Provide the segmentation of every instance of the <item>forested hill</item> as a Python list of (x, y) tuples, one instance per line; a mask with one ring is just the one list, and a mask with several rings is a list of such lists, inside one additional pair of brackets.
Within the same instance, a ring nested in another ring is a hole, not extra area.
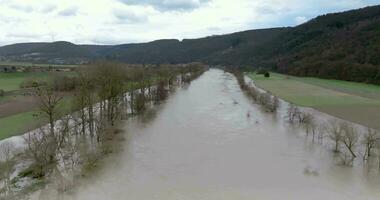
[(212, 36), (198, 39), (172, 40), (160, 40), (147, 43), (114, 45), (115, 46), (81, 45), (77, 45), (67, 42), (43, 43), (31, 43), (17, 44), (0, 47), (0, 57), (7, 59), (36, 61), (41, 62), (64, 62), (68, 63), (86, 61), (97, 59), (108, 59), (121, 61), (129, 63), (184, 63), (198, 61), (216, 65), (226, 65), (238, 67), (267, 68), (290, 74), (298, 75), (340, 79), (380, 84), (380, 6), (373, 6), (356, 10), (320, 16), (304, 24), (294, 27), (253, 30), (218, 36)]

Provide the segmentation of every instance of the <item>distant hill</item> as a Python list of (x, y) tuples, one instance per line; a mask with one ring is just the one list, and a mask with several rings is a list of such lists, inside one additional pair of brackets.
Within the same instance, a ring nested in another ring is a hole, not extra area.
[(0, 58), (22, 61), (45, 62), (59, 64), (76, 64), (97, 59), (105, 59), (116, 60), (129, 63), (151, 63), (155, 64), (166, 63), (184, 63), (197, 61), (217, 65), (225, 65), (237, 67), (267, 68), (281, 72), (296, 75), (323, 77), (380, 84), (380, 6), (373, 6), (360, 9), (320, 16), (300, 25), (295, 27), (252, 30), (224, 35), (214, 36), (196, 39), (186, 39), (182, 41), (173, 39), (161, 40), (145, 43), (101, 46), (97, 45), (77, 45), (67, 42), (41, 43), (31, 43), (17, 44), (0, 47)]

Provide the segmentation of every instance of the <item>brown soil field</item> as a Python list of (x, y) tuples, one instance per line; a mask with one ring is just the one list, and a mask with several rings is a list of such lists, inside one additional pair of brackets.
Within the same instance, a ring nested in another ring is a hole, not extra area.
[(31, 111), (37, 108), (36, 97), (30, 96), (15, 96), (5, 101), (0, 103), (0, 118), (9, 116), (20, 113)]

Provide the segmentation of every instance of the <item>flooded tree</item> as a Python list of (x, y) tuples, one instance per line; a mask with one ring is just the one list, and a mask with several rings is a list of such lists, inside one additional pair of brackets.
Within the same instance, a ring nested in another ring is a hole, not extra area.
[(57, 147), (56, 143), (51, 135), (47, 129), (43, 127), (41, 127), (38, 132), (32, 134), (27, 134), (27, 136), (24, 136), (25, 143), (27, 144), (26, 154), (32, 159), (33, 163), (30, 167), (30, 171), (32, 172), (34, 178), (40, 178), (45, 176), (51, 170), (51, 166), (55, 164), (56, 160), (56, 153)]
[(305, 130), (308, 136), (311, 131), (313, 140), (314, 141), (315, 134), (317, 125), (313, 115), (310, 113), (304, 112), (300, 112), (298, 116), (298, 121)]
[(355, 151), (354, 153), (354, 149), (358, 141), (358, 134), (356, 128), (354, 127), (350, 124), (346, 122), (344, 122), (340, 124), (342, 132), (343, 132), (342, 142), (346, 148), (350, 153), (352, 156), (352, 158), (356, 158), (357, 157)]
[(74, 106), (73, 110), (79, 110), (81, 119), (82, 130), (82, 134), (85, 134), (86, 128), (86, 123), (88, 123), (88, 128), (91, 136), (93, 136), (95, 132), (94, 105), (96, 101), (96, 95), (95, 91), (96, 86), (93, 74), (88, 67), (84, 67), (77, 70), (77, 84), (75, 88), (74, 95)]
[(107, 121), (113, 126), (115, 123), (119, 113), (119, 108), (121, 96), (125, 91), (125, 76), (126, 72), (122, 66), (116, 63), (100, 62), (91, 68), (94, 72), (96, 87), (95, 91), (99, 99), (102, 103), (101, 109), (102, 117), (105, 117)]
[(7, 197), (11, 196), (13, 192), (11, 188), (11, 181), (10, 177), (13, 170), (14, 164), (13, 159), (12, 161), (13, 152), (13, 148), (12, 143), (8, 142), (5, 142), (0, 145), (0, 180), (2, 180), (3, 187), (3, 191), (0, 190), (0, 199), (4, 198), (7, 199)]
[[(117, 63), (103, 62), (97, 62), (89, 65), (78, 67), (74, 78), (64, 79), (72, 83), (65, 83), (65, 81), (55, 82), (55, 87), (45, 85), (37, 88), (38, 100), (40, 111), (39, 117), (47, 122), (47, 126), (43, 126), (36, 130), (32, 131), (23, 137), (27, 148), (22, 153), (31, 163), (20, 173), (33, 179), (38, 179), (55, 184), (58, 192), (64, 192), (74, 184), (75, 176), (82, 175), (96, 167), (96, 163), (106, 155), (113, 152), (118, 148), (117, 141), (123, 139), (117, 126), (120, 121), (129, 117), (127, 109), (130, 109), (133, 114), (143, 114), (154, 101), (158, 102), (167, 98), (172, 88), (181, 82), (177, 79), (182, 72), (189, 77), (189, 82), (201, 75), (207, 69), (203, 66), (193, 65), (178, 66), (172, 65), (156, 67), (132, 66)], [(1, 160), (0, 165), (1, 169), (0, 173), (1, 178), (10, 176), (5, 167), (8, 166)], [(61, 88), (61, 84), (70, 86)], [(70, 99), (72, 104), (66, 104)], [(60, 91), (64, 88), (65, 92)]]
[(339, 148), (340, 144), (342, 141), (344, 136), (343, 133), (342, 127), (338, 121), (336, 120), (331, 120), (327, 126), (326, 128), (328, 136), (334, 143), (335, 145), (334, 152), (338, 153), (339, 152)]
[(366, 159), (370, 158), (372, 150), (376, 147), (376, 144), (379, 139), (380, 139), (380, 135), (378, 131), (368, 128), (366, 133), (365, 133), (363, 137), (362, 142), (365, 146), (365, 154), (364, 159)]
[(298, 117), (300, 113), (299, 109), (296, 105), (292, 104), (289, 104), (289, 106), (287, 110), (287, 116), (288, 120), (290, 123), (294, 123), (294, 121), (296, 118), (297, 117)]
[(56, 161), (56, 154), (59, 147), (58, 139), (59, 140), (58, 134), (56, 134), (55, 127), (56, 120), (60, 117), (60, 108), (63, 97), (59, 91), (55, 91), (51, 86), (37, 88), (39, 110), (43, 118), (47, 119), (48, 123), (48, 127), (41, 127), (38, 134), (29, 134), (25, 140), (27, 144), (31, 154), (35, 161), (38, 166), (39, 172), (37, 173), (41, 175), (45, 172), (43, 168)]
[(133, 100), (134, 102), (134, 109), (138, 115), (139, 114), (142, 113), (144, 110), (145, 112), (146, 106), (146, 98), (144, 93), (138, 93)]

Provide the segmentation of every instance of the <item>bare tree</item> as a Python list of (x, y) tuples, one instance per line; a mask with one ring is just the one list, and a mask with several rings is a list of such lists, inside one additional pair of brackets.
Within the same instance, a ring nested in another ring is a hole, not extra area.
[(355, 158), (357, 157), (354, 151), (354, 149), (358, 141), (358, 134), (356, 128), (354, 127), (350, 124), (346, 122), (344, 122), (340, 124), (343, 135), (342, 141), (344, 145), (351, 154), (353, 158)]
[(0, 146), (0, 174), (2, 177), (0, 180), (3, 179), (4, 181), (4, 191), (5, 197), (8, 197), (12, 195), (11, 182), (11, 176), (10, 178), (13, 169), (13, 165), (14, 165), (12, 161), (13, 151), (13, 147), (11, 143), (9, 142), (2, 142)]
[(314, 117), (311, 113), (300, 112), (298, 116), (298, 120), (302, 127), (304, 127), (306, 131), (306, 133), (308, 136), (311, 131), (313, 135), (313, 141), (314, 139), (316, 128), (316, 123)]
[(47, 173), (48, 173), (52, 166), (56, 161), (57, 145), (55, 140), (51, 134), (50, 135), (48, 130), (47, 132), (44, 127), (41, 127), (37, 133), (30, 133), (23, 137), (27, 145), (26, 154), (30, 156), (34, 162), (34, 177), (43, 177)]
[(293, 123), (295, 119), (299, 114), (300, 113), (299, 109), (296, 105), (292, 104), (290, 104), (287, 111), (287, 117), (290, 123)]
[(38, 101), (40, 111), (48, 120), (50, 128), (50, 134), (54, 137), (55, 133), (54, 132), (55, 121), (57, 120), (58, 116), (58, 109), (59, 105), (63, 98), (63, 96), (58, 92), (53, 90), (53, 88), (49, 87), (41, 87), (37, 89), (37, 93), (39, 98)]
[(328, 137), (332, 140), (335, 144), (334, 152), (339, 152), (339, 146), (343, 139), (343, 133), (342, 128), (337, 120), (331, 120), (328, 125), (327, 128)]
[(279, 107), (280, 103), (279, 98), (277, 96), (273, 96), (272, 99), (272, 112), (276, 111)]
[(368, 159), (371, 155), (372, 149), (376, 147), (376, 143), (379, 139), (380, 141), (380, 136), (378, 131), (368, 128), (368, 129), (362, 140), (362, 142), (365, 146), (365, 154), (364, 159)]

